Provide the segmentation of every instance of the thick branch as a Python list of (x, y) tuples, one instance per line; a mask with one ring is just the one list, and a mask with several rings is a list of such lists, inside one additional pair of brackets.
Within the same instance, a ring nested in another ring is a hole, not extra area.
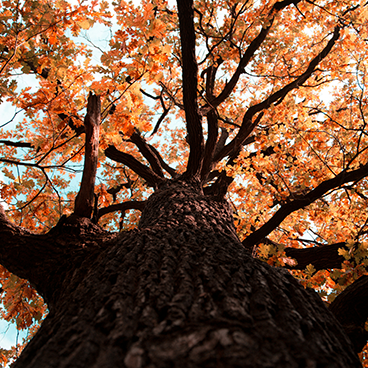
[(149, 186), (156, 187), (161, 183), (165, 181), (165, 180), (148, 167), (141, 163), (131, 155), (117, 150), (115, 146), (110, 145), (105, 151), (105, 155), (109, 158), (115, 161), (123, 164), (127, 166), (140, 176), (146, 181)]
[(58, 251), (62, 253), (66, 251), (55, 247), (55, 239), (51, 239), (46, 235), (37, 235), (33, 234), (26, 229), (15, 225), (8, 220), (2, 207), (0, 204), (0, 264), (19, 277), (26, 279), (34, 286), (36, 287), (38, 292), (44, 297), (42, 284), (51, 278), (51, 271), (56, 272), (57, 266), (54, 261), (60, 258)]
[[(227, 170), (223, 170), (219, 176), (216, 182), (212, 185), (214, 193), (218, 197), (224, 197), (230, 184), (231, 184), (234, 179), (232, 176), (227, 176), (226, 171)], [(236, 158), (240, 152), (243, 145), (246, 141), (245, 138), (242, 144), (237, 144), (236, 149), (232, 153), (226, 165), (233, 165)], [(247, 137), (253, 131), (254, 127), (258, 125), (263, 116), (263, 110), (252, 123), (247, 126)], [(213, 160), (213, 164), (217, 163), (216, 158)]]
[(160, 154), (155, 147), (149, 144), (148, 146), (149, 146), (151, 150), (156, 156), (159, 161), (162, 168), (170, 174), (172, 178), (178, 178), (179, 176), (179, 175), (176, 171), (176, 170), (169, 166), (163, 159)]
[(206, 142), (204, 156), (203, 165), (201, 173), (201, 177), (202, 181), (205, 181), (208, 175), (212, 168), (212, 162), (214, 153), (216, 148), (216, 144), (218, 135), (218, 119), (215, 111), (211, 110), (207, 115), (208, 127), (208, 137)]
[(182, 175), (191, 177), (199, 174), (201, 169), (203, 157), (204, 149), (203, 133), (201, 123), (201, 118), (198, 111), (197, 95), (198, 73), (198, 67), (195, 52), (194, 8), (192, 0), (177, 0), (178, 10), (180, 34), (181, 41), (182, 59), (183, 98), (183, 102), (185, 110), (186, 123), (188, 136), (188, 141), (190, 148), (189, 158), (186, 172)]
[[(53, 298), (57, 298), (59, 285), (65, 278), (60, 275), (65, 273), (72, 261), (79, 257), (84, 258), (86, 250), (96, 247), (97, 242), (100, 240), (99, 246), (106, 240), (111, 237), (99, 227), (93, 224), (89, 219), (78, 217), (74, 215), (69, 217), (63, 216), (55, 227), (45, 234), (34, 234), (27, 230), (10, 222), (7, 218), (1, 204), (0, 206), (0, 264), (19, 277), (26, 279), (32, 284), (47, 303)], [(50, 284), (54, 285), (50, 293)], [(84, 231), (80, 230), (84, 227)]]
[(330, 305), (329, 309), (335, 316), (342, 325), (353, 344), (354, 348), (357, 353), (361, 352), (368, 339), (368, 334), (364, 327), (368, 317), (368, 276), (364, 275), (350, 285), (339, 295), (336, 298)]
[[(207, 115), (208, 135), (205, 147), (203, 166), (202, 168), (201, 175), (202, 182), (205, 182), (208, 175), (212, 168), (212, 162), (214, 153), (216, 148), (216, 144), (218, 135), (218, 118), (217, 114), (215, 110), (211, 110)], [(206, 78), (206, 97), (207, 101), (212, 101), (214, 97), (213, 93), (214, 89), (216, 74), (218, 66), (211, 65), (205, 72)], [(218, 61), (221, 62), (221, 60)]]
[(115, 204), (102, 208), (98, 210), (97, 219), (98, 220), (103, 216), (109, 213), (117, 211), (126, 211), (132, 209), (136, 209), (142, 211), (143, 211), (144, 208), (146, 204), (146, 201), (127, 201), (127, 202)]
[(34, 147), (31, 143), (25, 142), (15, 142), (7, 140), (0, 140), (0, 143), (3, 144), (8, 145), (6, 146), (19, 147), (30, 148), (34, 148)]
[(274, 103), (284, 98), (290, 91), (299, 87), (310, 77), (315, 70), (318, 64), (327, 56), (338, 39), (340, 35), (340, 28), (336, 26), (332, 37), (322, 51), (314, 58), (310, 62), (306, 71), (292, 82), (288, 84), (284, 87), (272, 94), (266, 99), (259, 103), (250, 107), (244, 115), (242, 124), (236, 137), (218, 153), (214, 159), (217, 162), (230, 154), (238, 152), (239, 148), (254, 128), (254, 124), (252, 122), (253, 117), (259, 112), (268, 108)]
[(83, 172), (82, 180), (79, 192), (75, 200), (74, 214), (81, 217), (91, 218), (94, 200), (94, 190), (98, 159), (99, 135), (101, 116), (101, 104), (100, 97), (90, 93), (87, 106), (87, 112), (84, 123), (86, 134), (84, 167)]
[(130, 136), (130, 141), (134, 143), (142, 154), (148, 161), (149, 162), (152, 169), (157, 175), (163, 178), (164, 178), (164, 176), (162, 168), (160, 162), (157, 157), (152, 151), (150, 147), (145, 141), (143, 137), (136, 131)]
[[(321, 270), (337, 268), (341, 268), (341, 265), (344, 261), (346, 259), (338, 254), (338, 249), (343, 248), (348, 249), (345, 242), (339, 242), (339, 243), (323, 245), (309, 248), (303, 248), (301, 249), (288, 247), (284, 249), (287, 257), (295, 259), (298, 263), (296, 265), (284, 264), (287, 269), (304, 270), (311, 263), (317, 271)], [(267, 238), (264, 238), (258, 243), (269, 244), (273, 245), (277, 247), (281, 245)]]
[[(27, 268), (25, 267), (25, 259), (23, 259), (24, 253), (24, 246), (32, 235), (28, 230), (17, 226), (9, 221), (6, 216), (3, 208), (0, 204), (0, 250), (0, 263), (10, 271), (18, 275), (19, 277), (28, 278)], [(29, 261), (34, 261), (33, 256)]]
[(229, 131), (228, 133), (227, 129), (222, 127), (221, 129), (221, 133), (220, 137), (217, 142), (215, 150), (214, 155), (217, 155), (222, 149), (225, 145), (226, 141), (229, 136)]
[(345, 248), (346, 243), (342, 242), (329, 245), (325, 245), (320, 247), (305, 248), (301, 249), (291, 248), (285, 248), (285, 252), (287, 257), (293, 258), (297, 261), (297, 265), (290, 266), (289, 264), (285, 266), (290, 269), (304, 270), (311, 263), (317, 271), (325, 269), (341, 268), (341, 264), (344, 262), (345, 258), (338, 254), (338, 248)]
[(350, 171), (343, 170), (338, 175), (331, 179), (325, 181), (320, 184), (314, 189), (297, 199), (292, 200), (286, 204), (282, 205), (272, 218), (257, 230), (242, 241), (248, 245), (246, 246), (252, 246), (260, 241), (277, 228), (285, 218), (293, 212), (305, 207), (312, 203), (316, 200), (320, 198), (331, 190), (339, 187), (343, 184), (353, 181), (360, 180), (368, 175), (368, 164), (364, 164), (358, 169)]

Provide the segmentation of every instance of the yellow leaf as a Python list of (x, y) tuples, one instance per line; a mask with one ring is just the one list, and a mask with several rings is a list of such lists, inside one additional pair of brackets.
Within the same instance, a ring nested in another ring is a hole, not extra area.
[(338, 253), (341, 257), (342, 255), (347, 261), (350, 257), (349, 252), (345, 249), (344, 248), (340, 248), (338, 249)]
[(171, 46), (168, 44), (167, 44), (163, 46), (162, 47), (161, 49), (164, 54), (171, 54)]
[(137, 83), (132, 84), (129, 90), (131, 94), (136, 96), (141, 97), (141, 90), (140, 92), (141, 87), (140, 83), (136, 82)]
[(312, 276), (316, 271), (315, 267), (311, 264), (310, 263), (307, 267), (306, 265), (306, 271), (308, 275)]
[(92, 26), (92, 22), (88, 19), (84, 19), (82, 20), (81, 20), (77, 22), (78, 26), (82, 28), (83, 29), (87, 30), (88, 29)]
[(106, 135), (110, 143), (114, 143), (112, 144), (116, 145), (120, 144), (122, 139), (120, 134), (118, 133), (110, 133)]

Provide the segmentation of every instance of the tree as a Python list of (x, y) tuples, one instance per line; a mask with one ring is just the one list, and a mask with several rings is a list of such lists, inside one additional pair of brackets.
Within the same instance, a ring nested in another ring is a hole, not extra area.
[[(49, 313), (13, 367), (357, 367), (365, 363), (367, 304), (367, 181), (366, 76), (368, 27), (365, 1), (202, 1), (178, 0), (176, 7), (164, 1), (143, 1), (139, 8), (123, 1), (114, 3), (114, 20), (119, 26), (109, 41), (109, 50), (101, 50), (101, 63), (93, 63), (93, 42), (85, 36), (92, 48), (77, 42), (81, 32), (99, 22), (110, 26), (112, 15), (106, 2), (72, 5), (65, 1), (35, 1), (16, 2), (3, 1), (0, 22), (1, 98), (17, 107), (13, 120), (2, 124), (1, 157), (5, 177), (0, 193), (7, 206), (0, 212), (1, 266), (3, 316), (25, 329), (41, 319), (47, 311), (37, 292), (46, 304)], [(19, 88), (15, 76), (20, 73), (36, 77), (38, 88)], [(74, 192), (72, 179), (82, 171), (78, 193)], [(3, 362), (13, 353), (2, 351)], [(23, 119), (12, 125), (22, 113)]]

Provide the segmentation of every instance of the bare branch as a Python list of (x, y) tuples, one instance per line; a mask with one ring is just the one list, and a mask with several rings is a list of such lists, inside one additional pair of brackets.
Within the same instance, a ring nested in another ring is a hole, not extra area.
[(341, 268), (341, 264), (345, 261), (344, 257), (338, 254), (338, 249), (347, 247), (345, 242), (342, 242), (329, 245), (325, 245), (320, 247), (316, 247), (300, 249), (292, 248), (285, 248), (285, 252), (287, 257), (293, 258), (297, 261), (297, 265), (293, 266), (286, 265), (287, 268), (292, 269), (304, 270), (309, 264), (312, 264), (316, 270), (328, 269), (337, 268)]
[(83, 174), (80, 189), (75, 201), (74, 214), (81, 217), (91, 218), (94, 200), (94, 190), (98, 159), (99, 135), (101, 116), (101, 104), (100, 97), (90, 93), (89, 95), (87, 107), (87, 112), (84, 123), (86, 133), (85, 152), (85, 156)]
[(160, 96), (159, 97), (160, 101), (164, 111), (163, 112), (158, 120), (159, 121), (157, 121), (152, 133), (151, 132), (151, 136), (157, 132), (161, 124), (168, 114), (170, 110), (170, 105), (167, 109), (166, 107), (162, 95)]

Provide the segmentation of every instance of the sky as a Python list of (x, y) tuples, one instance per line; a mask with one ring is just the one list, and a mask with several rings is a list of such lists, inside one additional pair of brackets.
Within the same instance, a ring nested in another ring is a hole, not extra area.
[(18, 341), (21, 342), (22, 338), (26, 336), (26, 333), (21, 331), (17, 331), (15, 325), (4, 320), (0, 320), (0, 347), (5, 349), (9, 349), (16, 344), (18, 332), (19, 334)]

